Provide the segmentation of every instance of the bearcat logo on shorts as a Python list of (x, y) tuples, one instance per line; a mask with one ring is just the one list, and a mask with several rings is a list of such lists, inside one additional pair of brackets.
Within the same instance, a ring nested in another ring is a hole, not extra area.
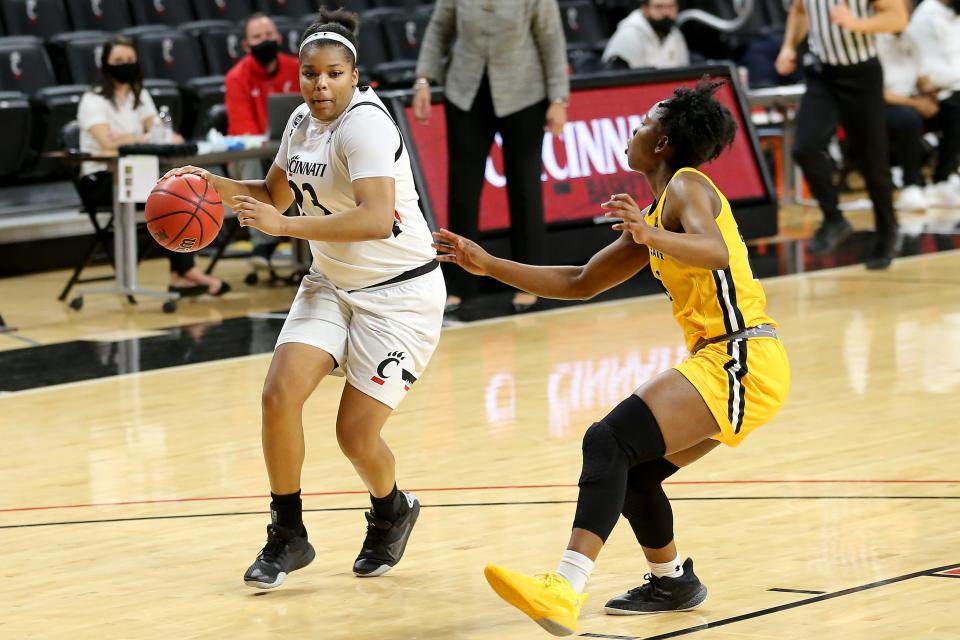
[[(389, 353), (385, 359), (381, 361), (377, 368), (377, 374), (371, 377), (371, 381), (382, 386), (391, 375), (391, 365), (399, 365), (405, 358), (405, 354), (400, 351), (395, 351)], [(404, 383), (404, 387), (405, 391), (409, 391), (411, 386), (416, 382), (417, 378), (409, 371), (400, 366), (401, 373), (401, 377)]]

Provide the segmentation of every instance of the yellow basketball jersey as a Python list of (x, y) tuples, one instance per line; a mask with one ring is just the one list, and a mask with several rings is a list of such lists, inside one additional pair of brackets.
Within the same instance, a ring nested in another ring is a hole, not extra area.
[[(704, 177), (717, 193), (721, 203), (721, 211), (716, 220), (729, 252), (729, 264), (727, 268), (713, 271), (684, 264), (650, 247), (650, 268), (655, 277), (661, 282), (672, 302), (672, 310), (685, 335), (687, 348), (692, 350), (699, 338), (711, 338), (761, 324), (778, 325), (765, 314), (765, 294), (758, 280), (754, 278), (748, 259), (747, 248), (741, 237), (729, 203), (722, 193), (707, 176), (693, 168), (681, 168), (673, 177), (683, 172), (694, 172)], [(665, 195), (647, 213), (646, 220), (651, 226), (662, 228), (661, 218)]]

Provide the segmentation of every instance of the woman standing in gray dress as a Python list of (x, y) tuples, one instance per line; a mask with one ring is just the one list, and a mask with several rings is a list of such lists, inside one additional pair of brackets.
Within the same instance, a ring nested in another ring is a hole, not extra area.
[[(501, 134), (511, 222), (511, 255), (514, 260), (535, 264), (543, 263), (545, 233), (541, 179), (541, 152), (545, 128), (558, 136), (566, 123), (569, 88), (565, 40), (557, 0), (438, 0), (423, 40), (417, 67), (413, 107), (416, 120), (427, 124), (431, 114), (430, 83), (443, 84), (449, 161), (448, 190), (449, 229), (467, 238), (477, 239), (480, 197), (483, 185), (486, 160), (496, 133)], [(464, 298), (476, 292), (476, 278), (459, 270), (448, 271), (448, 312), (456, 309)], [(534, 295), (518, 291), (512, 301), (517, 312), (529, 309), (538, 300)]]

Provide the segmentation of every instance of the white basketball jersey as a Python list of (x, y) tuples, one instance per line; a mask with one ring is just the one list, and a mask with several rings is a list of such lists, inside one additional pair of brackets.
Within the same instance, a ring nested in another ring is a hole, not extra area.
[(312, 117), (306, 104), (298, 108), (289, 119), (275, 162), (285, 172), (302, 215), (325, 215), (342, 212), (357, 207), (351, 181), (371, 177), (393, 177), (396, 196), (393, 232), (391, 238), (356, 242), (310, 241), (314, 262), (313, 268), (340, 289), (355, 290), (379, 284), (434, 260), (435, 252), (431, 247), (431, 234), (419, 206), (408, 154), (397, 127), (372, 89), (358, 88), (345, 112), (333, 122), (324, 123)]

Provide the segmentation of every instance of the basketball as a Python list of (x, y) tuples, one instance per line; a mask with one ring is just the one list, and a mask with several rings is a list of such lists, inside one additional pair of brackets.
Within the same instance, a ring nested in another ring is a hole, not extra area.
[(207, 246), (217, 237), (222, 225), (224, 216), (222, 200), (217, 192), (205, 179), (192, 173), (170, 177), (159, 182), (152, 191), (146, 202), (145, 219), (150, 235), (164, 248), (178, 252), (195, 252)]

